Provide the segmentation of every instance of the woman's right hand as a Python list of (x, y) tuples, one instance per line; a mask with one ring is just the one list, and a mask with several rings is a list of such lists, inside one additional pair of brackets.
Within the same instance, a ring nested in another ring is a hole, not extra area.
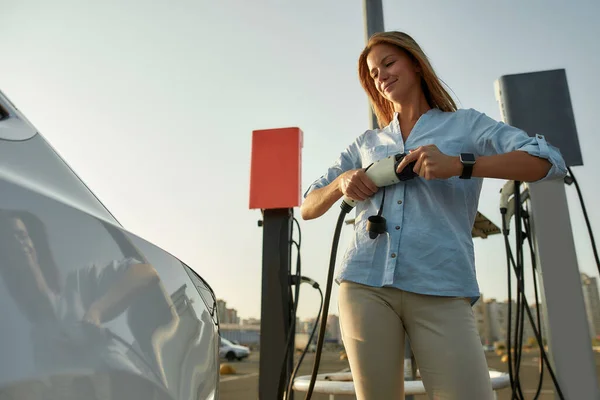
[(370, 197), (377, 192), (378, 188), (366, 174), (363, 168), (347, 171), (342, 174), (340, 181), (340, 189), (344, 196), (348, 197), (356, 201), (362, 201)]

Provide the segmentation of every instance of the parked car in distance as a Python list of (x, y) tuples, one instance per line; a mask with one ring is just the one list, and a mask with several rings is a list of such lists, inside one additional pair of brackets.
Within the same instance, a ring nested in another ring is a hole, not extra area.
[(225, 358), (229, 361), (239, 360), (240, 361), (245, 358), (249, 357), (250, 353), (249, 347), (244, 346), (232, 343), (232, 342), (222, 337), (220, 338), (220, 342), (221, 340), (219, 353), (221, 358)]

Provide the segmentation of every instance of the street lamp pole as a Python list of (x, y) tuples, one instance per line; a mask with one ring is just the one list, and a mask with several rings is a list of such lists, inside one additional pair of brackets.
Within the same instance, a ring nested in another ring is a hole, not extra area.
[[(382, 1), (380, 0), (363, 0), (363, 11), (365, 30), (365, 43), (375, 33), (384, 31), (384, 25)], [(378, 125), (376, 117), (371, 108), (370, 112), (371, 128), (376, 128)]]

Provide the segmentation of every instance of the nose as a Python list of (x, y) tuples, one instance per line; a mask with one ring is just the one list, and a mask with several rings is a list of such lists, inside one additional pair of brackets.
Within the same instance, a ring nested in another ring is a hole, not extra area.
[(380, 70), (378, 76), (378, 81), (380, 85), (386, 82), (389, 77), (389, 74), (384, 70)]

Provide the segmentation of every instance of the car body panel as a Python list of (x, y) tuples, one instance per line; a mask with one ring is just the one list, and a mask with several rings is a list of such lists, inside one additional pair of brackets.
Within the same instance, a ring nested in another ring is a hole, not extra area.
[(0, 398), (31, 399), (62, 398), (102, 398), (101, 393), (112, 399), (156, 399), (185, 400), (218, 398), (219, 362), (219, 333), (214, 292), (203, 279), (174, 256), (123, 228), (39, 133), (16, 110), (0, 92), (0, 250), (0, 369)]

